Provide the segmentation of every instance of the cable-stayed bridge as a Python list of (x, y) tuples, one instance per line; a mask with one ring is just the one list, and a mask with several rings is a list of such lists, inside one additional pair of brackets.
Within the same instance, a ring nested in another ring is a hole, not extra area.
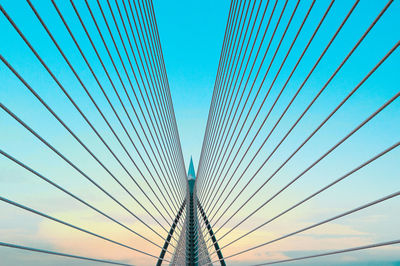
[[(0, 1), (2, 35), (1, 54), (1, 125), (0, 198), (3, 210), (0, 247), (6, 256), (0, 262), (33, 265), (49, 265), (40, 260), (46, 256), (60, 258), (59, 265), (95, 265), (99, 264), (132, 265), (262, 265), (277, 264), (310, 265), (340, 265), (353, 263), (352, 253), (367, 258), (367, 251), (380, 258), (386, 256), (386, 265), (400, 261), (400, 201), (400, 132), (400, 40), (400, 1), (249, 1), (235, 0), (230, 2), (209, 111), (202, 139), (192, 139), (202, 147), (196, 168), (192, 159), (185, 163), (162, 46), (153, 2), (148, 0)], [(30, 253), (40, 256), (17, 260), (18, 255)], [(39, 227), (31, 237), (23, 230)]]

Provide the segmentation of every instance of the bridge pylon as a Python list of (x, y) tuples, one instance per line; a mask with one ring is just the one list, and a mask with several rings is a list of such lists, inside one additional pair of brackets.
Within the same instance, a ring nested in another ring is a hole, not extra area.
[[(186, 198), (179, 213), (178, 213), (170, 232), (174, 233), (176, 225), (177, 224), (182, 213), (182, 208), (185, 208), (185, 219), (179, 239), (170, 265), (186, 265), (190, 266), (205, 265), (212, 265), (208, 250), (204, 238), (200, 221), (203, 219), (208, 232), (210, 233), (212, 238), (217, 243), (213, 246), (219, 249), (218, 244), (214, 235), (210, 224), (207, 219), (207, 217), (197, 197), (195, 182), (196, 179), (194, 167), (192, 158), (191, 157), (187, 177), (188, 180)], [(217, 250), (217, 252), (221, 265), (225, 265), (221, 251)], [(167, 247), (171, 236), (169, 235), (164, 246)], [(161, 251), (165, 254), (165, 250)]]

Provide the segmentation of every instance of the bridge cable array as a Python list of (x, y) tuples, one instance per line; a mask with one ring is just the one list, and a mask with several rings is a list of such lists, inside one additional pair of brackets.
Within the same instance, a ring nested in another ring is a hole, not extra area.
[[(120, 174), (111, 169), (72, 127), (39, 92), (41, 88), (36, 89), (7, 58), (0, 54), (0, 58), (10, 75), (14, 75), (48, 112), (87, 153), (139, 207), (135, 209), (120, 200), (75, 162), (73, 157), (69, 157), (48, 140), (18, 114), (0, 102), (1, 109), (17, 122), (97, 189), (105, 195), (151, 232), (153, 236), (147, 236), (92, 204), (43, 175), (4, 150), (0, 150), (2, 155), (119, 226), (172, 257), (173, 253), (159, 244), (168, 237), (170, 246), (175, 248), (178, 240), (176, 235), (171, 235), (169, 229), (173, 222), (176, 214), (184, 203), (187, 179), (172, 102), (153, 5), (152, 1), (121, 2), (113, 1), (90, 3), (86, 1), (80, 7), (72, 0), (61, 8), (55, 1), (50, 1), (53, 9), (52, 19), (57, 19), (64, 25), (62, 29), (74, 44), (76, 51), (87, 68), (84, 74), (80, 73), (81, 66), (74, 65), (75, 58), (68, 54), (71, 47), (63, 48), (63, 41), (56, 39), (57, 33), (52, 31), (50, 26), (33, 2), (27, 1), (28, 7), (46, 35), (46, 45), (54, 45), (62, 59), (65, 69), (72, 72), (79, 85), (75, 87), (65, 84), (40, 53), (40, 47), (36, 48), (22, 28), (12, 17), (2, 5), (0, 9), (3, 16), (54, 82), (51, 86), (51, 90), (59, 89), (98, 139), (106, 149), (111, 159), (115, 161), (133, 183), (127, 184), (120, 180)], [(101, 235), (6, 198), (1, 197), (2, 201), (40, 216), (158, 260), (170, 262), (167, 258), (161, 257)], [(73, 95), (76, 90), (83, 90), (93, 106), (107, 127), (107, 133), (115, 138), (111, 141), (104, 135), (104, 129), (99, 128)], [(27, 247), (9, 243), (1, 243), (4, 246), (69, 257), (125, 265), (120, 263)], [(175, 229), (180, 233), (184, 225), (181, 218)], [(95, 84), (87, 82), (84, 76), (89, 74), (93, 77)], [(102, 92), (103, 99), (99, 100), (94, 89)], [(112, 110), (111, 115), (104, 112), (105, 108), (102, 103)], [(150, 217), (154, 225), (143, 219), (143, 215)], [(74, 16), (65, 16), (73, 11)], [(96, 29), (88, 29), (90, 24)], [(117, 149), (114, 141), (120, 145)], [(136, 173), (132, 174), (132, 165)], [(131, 184), (136, 188), (132, 192)], [(125, 156), (130, 160), (120, 159)], [(85, 36), (82, 41), (82, 30)]]
[[(398, 191), (372, 202), (305, 228), (261, 244), (230, 254), (226, 254), (233, 247), (274, 221), (329, 189), (398, 147), (400, 143), (398, 139), (392, 144), (350, 171), (265, 222), (258, 224), (248, 223), (244, 230), (238, 228), (254, 216), (258, 222), (262, 218), (257, 214), (336, 150), (340, 148), (344, 143), (398, 100), (400, 93), (399, 89), (379, 107), (369, 114), (356, 126), (348, 130), (346, 134), (314, 161), (297, 174), (293, 176), (287, 184), (270, 195), (263, 190), (291, 161), (313, 138), (331, 119), (371, 77), (376, 72), (395, 54), (400, 44), (399, 39), (381, 56), (348, 93), (327, 115), (304, 140), (291, 141), (293, 152), (288, 152), (287, 145), (284, 149), (289, 155), (279, 154), (279, 150), (302, 123), (305, 117), (310, 116), (310, 110), (318, 101), (340, 71), (346, 71), (346, 64), (359, 47), (365, 43), (371, 33), (390, 9), (394, 1), (388, 1), (374, 18), (370, 20), (357, 41), (344, 56), (328, 78), (323, 81), (320, 77), (317, 84), (313, 77), (320, 64), (341, 36), (341, 33), (355, 16), (360, 16), (361, 11), (357, 9), (361, 1), (354, 1), (342, 18), (337, 17), (335, 21), (338, 25), (335, 31), (327, 33), (323, 24), (334, 16), (335, 1), (331, 1), (322, 12), (321, 4), (311, 0), (306, 4), (299, 1), (233, 1), (230, 12), (216, 78), (198, 169), (196, 183), (199, 205), (209, 217), (208, 221), (213, 228), (213, 237), (208, 235), (207, 224), (203, 223), (202, 234), (205, 238), (212, 263), (217, 263), (223, 259), (216, 256), (221, 250), (224, 254), (224, 261), (276, 242), (398, 196)], [(313, 55), (315, 59), (306, 71), (303, 61), (307, 60), (307, 54), (313, 46), (313, 42), (319, 42), (319, 46), (324, 47), (319, 55)], [(302, 90), (308, 90), (307, 94), (315, 94), (307, 83), (313, 81), (313, 87), (320, 86), (315, 96), (298, 104), (306, 107), (302, 110), (296, 107), (296, 99), (300, 98)], [(337, 251), (339, 253), (387, 245), (397, 244), (399, 240), (395, 240), (376, 244)], [(275, 154), (288, 157), (281, 163), (274, 163), (275, 170), (270, 167), (268, 171), (264, 171), (274, 159)], [(335, 254), (331, 252), (318, 255), (259, 264), (264, 265)], [(300, 114), (295, 120), (291, 108)], [(304, 77), (302, 82), (296, 72), (301, 72)], [(328, 33), (332, 37), (318, 37)], [(215, 243), (219, 243), (219, 249), (215, 249)], [(317, 38), (324, 38), (325, 44), (321, 41)], [(286, 134), (282, 127), (288, 127)], [(315, 27), (311, 30), (310, 22)], [(285, 119), (289, 114), (291, 120)], [(303, 62), (303, 69), (299, 69)], [(317, 16), (312, 13), (319, 12)]]
[[(400, 139), (385, 132), (383, 123), (393, 126), (400, 121), (396, 111), (399, 104), (400, 91), (391, 77), (399, 55), (400, 37), (395, 34), (380, 39), (397, 3), (391, 0), (379, 5), (379, 10), (367, 7), (359, 0), (345, 3), (308, 1), (259, 1), (233, 0), (230, 4), (197, 171), (191, 159), (188, 172), (185, 165), (154, 8), (152, 0), (114, 1), (77, 1), (37, 3), (28, 0), (15, 11), (10, 3), (0, 4), (3, 34), (20, 49), (24, 60), (1, 53), (2, 73), (8, 80), (10, 96), (0, 102), (2, 117), (12, 131), (25, 136), (23, 153), (8, 143), (3, 143), (0, 152), (11, 173), (23, 173), (45, 185), (97, 218), (101, 217), (111, 230), (102, 230), (90, 221), (75, 223), (65, 215), (51, 214), (47, 206), (36, 207), (34, 201), (28, 203), (0, 194), (0, 202), (10, 207), (101, 241), (109, 247), (123, 248), (136, 261), (156, 261), (156, 265), (167, 263), (174, 265), (225, 265), (238, 259), (256, 265), (268, 265), (315, 258), (400, 244), (400, 237), (302, 256), (265, 260), (245, 257), (270, 248), (333, 222), (339, 222), (367, 210), (376, 211), (386, 203), (395, 201), (400, 194), (399, 188), (383, 189), (364, 198), (360, 188), (355, 189), (361, 199), (345, 203), (344, 212), (338, 199), (344, 196), (338, 191), (360, 176), (365, 180), (371, 179), (366, 170), (372, 171), (375, 185), (380, 183), (375, 178), (390, 179), (380, 172), (382, 162), (391, 163), (390, 158), (398, 153)], [(2, 247), (115, 265), (133, 265), (108, 258), (107, 254), (95, 257), (8, 242), (0, 239)], [(305, 214), (329, 193), (335, 197), (335, 207), (324, 217), (297, 227), (297, 217)], [(57, 165), (57, 171), (42, 166), (35, 158), (46, 158), (45, 163)], [(29, 115), (20, 105), (25, 101), (35, 106)], [(280, 223), (293, 223), (281, 234), (276, 225)], [(375, 49), (372, 56), (365, 58), (365, 49)], [(374, 98), (372, 104), (363, 102), (362, 97)], [(50, 125), (44, 131), (41, 119)], [(263, 237), (266, 232), (269, 239), (257, 238), (257, 232)], [(35, 150), (35, 157), (30, 156), (29, 150)], [(388, 137), (377, 140), (380, 133)], [(53, 137), (62, 135), (62, 142)]]

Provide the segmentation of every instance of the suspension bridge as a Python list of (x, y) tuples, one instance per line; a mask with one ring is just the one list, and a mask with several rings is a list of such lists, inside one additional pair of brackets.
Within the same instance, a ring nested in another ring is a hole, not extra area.
[[(51, 257), (62, 259), (62, 265), (270, 265), (334, 265), (353, 253), (366, 258), (367, 251), (380, 258), (387, 256), (388, 263), (400, 262), (400, 178), (400, 87), (400, 42), (400, 1), (361, 1), (232, 0), (226, 14), (226, 23), (207, 120), (204, 128), (195, 129), (204, 132), (204, 138), (190, 140), (202, 146), (197, 161), (185, 162), (167, 71), (154, 3), (150, 0), (14, 1), (0, 1), (1, 18), (0, 117), (1, 136), (0, 202), (3, 214), (0, 230), (0, 250), (7, 260), (0, 258), (0, 265), (10, 265), (19, 256), (38, 255), (24, 259), (26, 265), (46, 265), (38, 258)], [(29, 238), (24, 230), (33, 224), (42, 224)], [(302, 253), (287, 250), (307, 251)]]

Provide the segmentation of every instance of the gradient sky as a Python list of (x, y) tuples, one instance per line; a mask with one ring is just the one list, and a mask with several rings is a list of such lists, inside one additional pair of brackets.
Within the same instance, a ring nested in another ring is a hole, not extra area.
[[(154, 4), (186, 167), (191, 155), (197, 169), (223, 38), (229, 7), (229, 1), (155, 1)], [(324, 193), (223, 252), (225, 256), (296, 230), (400, 190), (400, 148), (397, 148)], [(272, 217), (400, 140), (400, 100), (396, 99), (391, 105), (309, 172), (299, 181), (222, 241), (223, 245)], [(229, 260), (227, 264), (240, 265), (299, 256), (400, 238), (400, 199), (397, 197), (388, 201), (305, 233)], [(253, 200), (251, 206), (229, 222), (218, 234), (223, 234), (308, 166), (346, 134), (400, 90), (400, 49), (397, 49), (383, 65), (270, 183)], [(245, 195), (255, 191), (263, 182), (354, 87), (400, 38), (400, 1), (395, 1), (363, 43), (280, 149), (252, 183)], [(0, 157), (0, 195), (80, 226), (158, 255), (159, 250), (146, 243), (64, 195), (6, 158)], [(119, 260), (141, 265), (154, 265), (154, 260), (75, 231), (0, 202), (0, 241), (7, 242), (93, 257)], [(0, 111), (0, 148), (65, 187), (161, 244), (157, 237), (104, 196), (3, 111)], [(146, 222), (162, 234), (160, 229), (110, 178), (66, 131), (55, 120), (8, 69), (0, 63), (0, 101), (30, 125), (120, 199), (143, 217)], [(133, 184), (78, 114), (2, 14), (0, 20), (1, 37), (0, 52), (49, 104), (107, 165), (141, 200), (146, 201)], [(386, 3), (386, 1), (365, 1), (361, 2), (298, 97), (296, 102), (260, 154), (252, 163), (246, 177), (250, 177), (304, 109)], [(28, 4), (21, 0), (0, 0), (3, 6), (67, 89), (111, 145), (120, 154), (124, 153), (105, 125), (32, 12)], [(341, 0), (335, 3), (318, 36), (296, 72), (259, 137), (238, 171), (242, 171), (289, 101), (353, 3)], [(394, 246), (293, 263), (287, 265), (400, 265), (400, 246)], [(32, 1), (89, 88), (98, 88), (51, 4), (44, 1)], [(0, 265), (94, 265), (83, 261), (60, 258), (0, 247)], [(321, 0), (314, 8), (306, 25), (269, 98), (274, 99), (329, 2)], [(102, 72), (68, 1), (57, 1), (91, 62), (96, 72)], [(98, 90), (90, 89), (116, 128), (121, 131), (104, 98)], [(311, 1), (305, 1), (300, 4), (294, 26), (302, 20)], [(90, 17), (82, 2), (77, 0), (77, 6), (85, 20)], [(246, 198), (242, 196), (225, 215), (229, 217)], [(122, 160), (135, 175), (139, 175), (125, 155)], [(263, 119), (261, 114), (250, 133), (251, 138)], [(265, 115), (272, 103), (270, 99), (260, 113)], [(287, 33), (292, 39), (297, 28), (292, 27)], [(266, 85), (255, 105), (259, 104), (266, 91)], [(289, 0), (288, 9), (292, 10), (296, 2)], [(275, 63), (270, 72), (275, 73), (280, 64)], [(290, 44), (287, 38), (282, 47), (287, 49)], [(217, 225), (216, 230), (228, 218), (223, 218)], [(272, 74), (267, 79), (268, 86), (273, 80)], [(94, 31), (93, 23), (88, 23), (89, 30)], [(276, 62), (285, 55), (279, 52)], [(128, 143), (127, 137), (121, 135), (124, 143)], [(154, 208), (145, 203), (152, 213)], [(243, 187), (246, 178), (238, 184)], [(100, 41), (96, 34), (95, 43)], [(106, 82), (103, 74), (100, 80)]]

